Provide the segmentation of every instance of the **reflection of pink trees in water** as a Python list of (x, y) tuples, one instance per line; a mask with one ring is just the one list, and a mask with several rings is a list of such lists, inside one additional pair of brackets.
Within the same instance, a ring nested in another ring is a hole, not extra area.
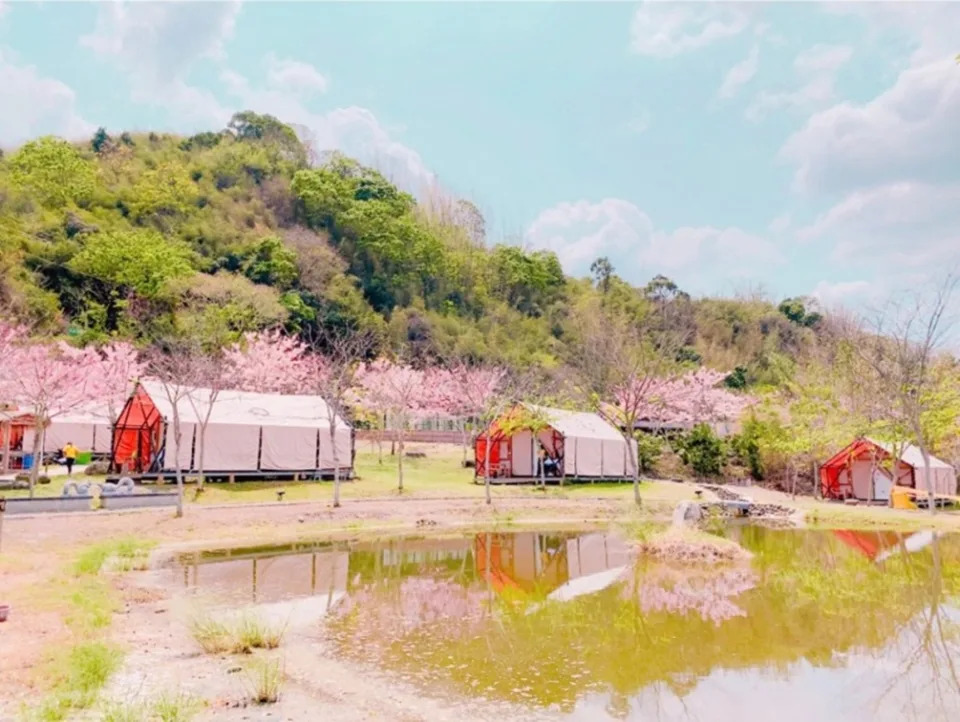
[(356, 634), (370, 640), (388, 641), (424, 628), (455, 624), (461, 630), (467, 630), (479, 623), (484, 616), (487, 593), (482, 589), (467, 588), (454, 582), (424, 577), (408, 577), (395, 584), (371, 585), (350, 593), (335, 611), (336, 618), (354, 618), (358, 622)]
[(731, 567), (716, 569), (676, 568), (663, 566), (647, 569), (638, 579), (638, 586), (627, 585), (624, 593), (635, 595), (641, 610), (645, 613), (665, 612), (675, 614), (699, 614), (703, 620), (717, 624), (734, 617), (745, 616), (746, 612), (732, 600), (756, 585), (757, 577), (748, 567)]

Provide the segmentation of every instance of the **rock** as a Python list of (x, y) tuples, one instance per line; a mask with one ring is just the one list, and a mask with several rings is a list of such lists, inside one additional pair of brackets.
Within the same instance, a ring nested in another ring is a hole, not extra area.
[(298, 517), (297, 521), (300, 523), (304, 523), (305, 521), (305, 517), (301, 515), (301, 516)]

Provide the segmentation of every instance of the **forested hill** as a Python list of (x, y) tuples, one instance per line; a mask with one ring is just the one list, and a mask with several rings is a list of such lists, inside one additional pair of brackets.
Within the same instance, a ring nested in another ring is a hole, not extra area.
[(318, 328), (366, 329), (375, 332), (385, 347), (402, 347), (421, 357), (456, 355), (519, 365), (563, 363), (572, 319), (588, 304), (615, 305), (641, 322), (651, 310), (668, 304), (685, 340), (684, 359), (736, 371), (730, 383), (775, 381), (816, 340), (818, 317), (793, 300), (776, 306), (764, 300), (692, 299), (663, 276), (638, 289), (624, 282), (605, 259), (598, 259), (593, 279), (566, 278), (553, 253), (527, 250), (486, 236), (483, 217), (469, 201), (438, 198), (419, 204), (378, 173), (342, 156), (313, 159), (292, 130), (272, 117), (238, 112), (226, 129), (182, 137), (166, 134), (108, 134), (101, 129), (87, 143), (73, 144), (50, 136), (33, 141), (0, 157), (0, 305), (41, 332), (69, 334), (82, 343), (119, 335), (145, 344), (171, 334), (190, 334), (221, 343), (246, 331), (280, 325), (306, 334)]

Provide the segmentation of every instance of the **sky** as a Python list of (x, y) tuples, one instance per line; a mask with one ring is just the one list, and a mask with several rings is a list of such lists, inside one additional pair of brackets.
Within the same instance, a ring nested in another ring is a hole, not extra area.
[(0, 146), (8, 149), (42, 134), (84, 139), (96, 129), (189, 132), (222, 128), (237, 109), (264, 111), (296, 125), (318, 150), (338, 149), (378, 168), (401, 186), (423, 198), (436, 191), (472, 200), (486, 215), (489, 239), (556, 251), (569, 274), (586, 275), (594, 258), (608, 256), (620, 276), (637, 285), (663, 273), (695, 296), (764, 292), (773, 299), (808, 294), (826, 306), (864, 306), (941, 278), (960, 264), (960, 40), (960, 3), (490, 2), (357, 3), (208, 2), (29, 3), (0, 0)]

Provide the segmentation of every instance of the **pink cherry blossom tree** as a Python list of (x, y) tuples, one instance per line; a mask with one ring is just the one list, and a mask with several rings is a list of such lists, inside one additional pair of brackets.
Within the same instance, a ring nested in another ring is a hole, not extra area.
[[(27, 335), (24, 328), (0, 320), (0, 409), (16, 407), (10, 395), (10, 388), (5, 388), (5, 382), (13, 373), (8, 362), (12, 359), (12, 350), (16, 342)], [(0, 441), (3, 445), (3, 461), (0, 471), (5, 473), (9, 470), (12, 427), (12, 422), (8, 420), (0, 423)]]
[(361, 362), (373, 346), (374, 340), (369, 334), (355, 333), (343, 335), (326, 334), (312, 341), (314, 352), (303, 356), (301, 365), (306, 371), (305, 387), (323, 399), (329, 428), (329, 437), (334, 469), (334, 507), (340, 507), (340, 493), (341, 471), (346, 460), (341, 458), (337, 442), (337, 431), (349, 416), (349, 401), (352, 397)]
[(494, 418), (486, 418), (491, 410), (499, 412), (497, 401), (499, 393), (503, 387), (506, 374), (504, 369), (459, 362), (443, 368), (435, 369), (430, 376), (430, 384), (434, 397), (434, 405), (445, 413), (456, 418), (460, 429), (463, 449), (463, 460), (466, 461), (469, 436), (468, 432), (471, 422), (481, 429)]
[(663, 380), (659, 384), (657, 399), (661, 416), (664, 420), (680, 423), (714, 423), (720, 421), (730, 421), (738, 419), (745, 409), (755, 401), (751, 397), (732, 392), (721, 385), (727, 374), (707, 368), (700, 368), (682, 375)]
[(34, 495), (34, 487), (38, 477), (45, 430), (52, 420), (58, 416), (101, 399), (107, 388), (99, 371), (102, 360), (94, 348), (77, 349), (64, 342), (43, 343), (32, 341), (20, 335), (7, 340), (0, 383), (0, 395), (29, 412), (34, 419), (35, 431), (33, 439), (33, 462), (30, 473), (30, 496)]
[(103, 398), (111, 427), (115, 425), (121, 411), (138, 380), (147, 366), (141, 359), (138, 352), (131, 344), (124, 342), (112, 342), (99, 348), (100, 362), (97, 372), (100, 376), (103, 386)]
[(312, 370), (306, 358), (309, 350), (306, 344), (293, 337), (287, 336), (278, 331), (246, 334), (242, 341), (231, 346), (224, 352), (225, 368), (229, 378), (229, 385), (241, 390), (265, 393), (296, 393), (302, 391), (308, 381)]
[(356, 377), (358, 393), (361, 405), (370, 408), (385, 409), (391, 416), (396, 426), (398, 449), (398, 492), (403, 493), (403, 467), (405, 435), (411, 421), (415, 417), (433, 410), (434, 397), (428, 384), (428, 373), (403, 363), (396, 363), (387, 359), (382, 358), (375, 361), (365, 364), (358, 369)]

